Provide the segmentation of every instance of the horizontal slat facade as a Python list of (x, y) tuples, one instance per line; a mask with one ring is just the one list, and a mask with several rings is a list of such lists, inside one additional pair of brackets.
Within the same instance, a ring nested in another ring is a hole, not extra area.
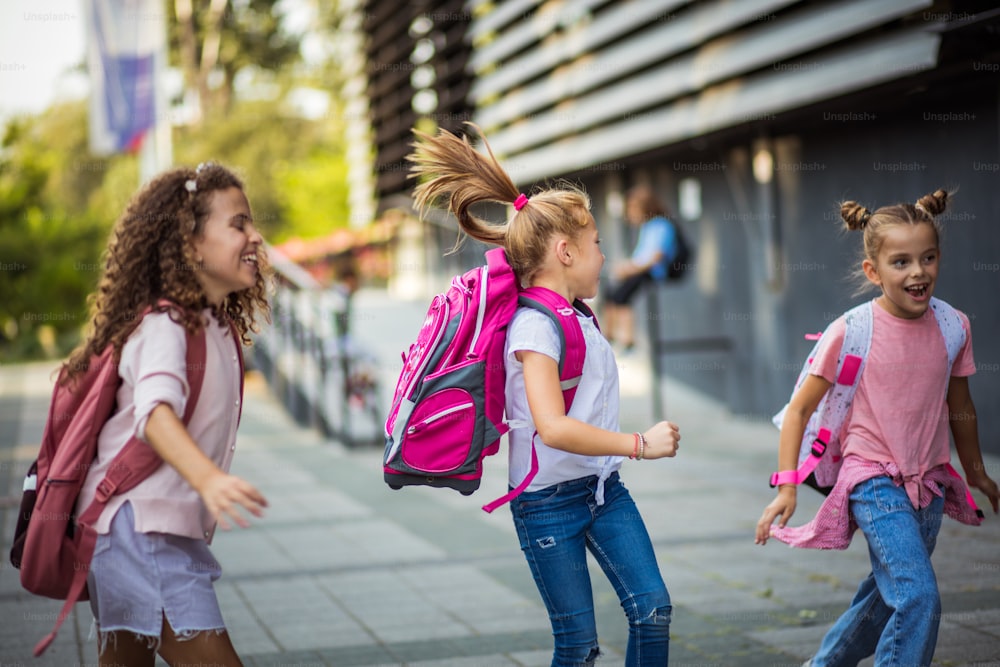
[[(523, 183), (563, 174), (770, 115), (935, 67), (938, 38), (925, 30), (907, 28), (899, 19), (932, 4), (926, 0), (856, 0), (852, 2), (808, 3), (779, 0), (751, 0), (690, 3), (652, 0), (645, 2), (614, 2), (599, 6), (588, 19), (500, 62), (475, 79), (470, 92), (476, 122), (485, 128), (494, 150), (510, 164), (513, 177)], [(498, 43), (509, 33), (531, 32), (531, 17), (492, 30)], [(476, 46), (470, 62), (485, 67), (480, 54), (489, 50), (487, 44)]]

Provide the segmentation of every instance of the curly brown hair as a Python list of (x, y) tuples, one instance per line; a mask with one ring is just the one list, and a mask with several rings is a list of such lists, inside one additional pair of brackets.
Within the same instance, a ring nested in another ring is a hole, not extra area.
[(214, 192), (234, 187), (244, 190), (243, 182), (229, 169), (214, 163), (204, 163), (196, 169), (184, 167), (172, 169), (154, 178), (132, 198), (111, 233), (97, 290), (88, 297), (91, 313), (88, 335), (64, 363), (66, 383), (87, 370), (91, 358), (100, 353), (110, 344), (114, 346), (116, 360), (147, 307), (156, 312), (167, 312), (190, 333), (196, 333), (204, 324), (201, 314), (208, 306), (221, 326), (234, 325), (244, 345), (251, 345), (250, 332), (258, 332), (257, 316), (270, 322), (270, 308), (267, 295), (271, 272), (263, 245), (258, 251), (258, 274), (254, 288), (228, 294), (220, 307), (209, 304), (195, 273), (196, 262), (193, 242), (204, 232), (204, 225), (210, 214)]

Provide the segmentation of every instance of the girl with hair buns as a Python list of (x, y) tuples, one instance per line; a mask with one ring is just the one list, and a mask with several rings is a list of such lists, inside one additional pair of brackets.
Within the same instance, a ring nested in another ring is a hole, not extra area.
[[(89, 506), (112, 458), (133, 436), (147, 442), (166, 463), (131, 490), (112, 497), (95, 526), (98, 536), (88, 580), (89, 596), (99, 635), (100, 665), (153, 665), (157, 653), (170, 664), (241, 665), (227, 633), (212, 583), (222, 574), (208, 547), (216, 523), (249, 526), (239, 507), (258, 517), (268, 502), (251, 484), (229, 473), (242, 400), (239, 356), (258, 315), (270, 317), (265, 288), (267, 260), (241, 181), (228, 169), (210, 162), (195, 169), (177, 168), (157, 176), (134, 196), (112, 231), (103, 274), (92, 300), (91, 332), (67, 363), (71, 378), (86, 369), (89, 357), (113, 344), (122, 380), (115, 411), (99, 435), (97, 460), (89, 470), (78, 500), (78, 510)], [(182, 422), (188, 393), (186, 366), (187, 333), (204, 332), (206, 352), (202, 391), (188, 423)]]
[[(882, 291), (874, 301), (871, 346), (840, 438), (843, 461), (835, 486), (811, 523), (796, 528), (786, 527), (796, 507), (796, 484), (780, 482), (777, 497), (766, 507), (756, 527), (756, 543), (765, 544), (770, 535), (795, 547), (846, 549), (855, 528), (860, 528), (868, 543), (872, 572), (862, 582), (850, 607), (829, 630), (808, 666), (853, 666), (874, 653), (876, 665), (931, 665), (942, 609), (931, 558), (944, 512), (969, 525), (981, 521), (967, 499), (967, 485), (949, 472), (949, 425), (968, 484), (986, 494), (996, 514), (1000, 492), (985, 470), (979, 444), (975, 410), (967, 379), (975, 372), (969, 319), (958, 310), (965, 341), (951, 365), (943, 336), (930, 303), (939, 273), (939, 224), (935, 217), (945, 210), (949, 193), (939, 190), (915, 203), (881, 207), (873, 213), (854, 201), (843, 202), (840, 212), (848, 230), (862, 231), (864, 255), (861, 265), (864, 280)], [(845, 330), (844, 316), (834, 322), (811, 363), (810, 373), (789, 401), (779, 441), (779, 471), (795, 471), (804, 428), (826, 392), (833, 386)]]
[[(643, 433), (622, 433), (619, 429), (618, 371), (612, 349), (589, 316), (577, 311), (587, 344), (582, 380), (567, 415), (559, 380), (560, 333), (546, 316), (529, 308), (519, 308), (508, 326), (505, 354), (507, 419), (527, 422), (527, 426), (509, 432), (509, 484), (517, 487), (529, 470), (533, 438), (537, 445), (538, 473), (525, 491), (510, 502), (519, 541), (550, 617), (555, 646), (551, 665), (592, 665), (600, 653), (587, 555), (589, 549), (617, 591), (630, 626), (625, 665), (667, 665), (671, 603), (645, 526), (618, 472), (624, 459), (675, 457), (680, 437), (677, 425), (662, 420)], [(423, 180), (414, 193), (420, 209), (444, 199), (465, 233), (481, 241), (502, 246), (522, 286), (540, 286), (558, 292), (568, 303), (596, 296), (604, 256), (587, 194), (570, 186), (544, 190), (528, 197), (520, 193), (486, 145), (488, 156), (475, 151), (468, 140), (443, 131), (434, 137), (417, 132), (412, 171)], [(507, 224), (489, 224), (473, 215), (470, 207), (483, 202), (513, 204), (513, 213)]]

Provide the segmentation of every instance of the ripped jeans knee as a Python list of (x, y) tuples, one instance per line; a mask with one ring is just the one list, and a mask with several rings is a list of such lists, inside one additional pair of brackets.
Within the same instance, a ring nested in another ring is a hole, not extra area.
[(635, 618), (629, 617), (629, 623), (631, 624), (656, 627), (661, 626), (668, 629), (672, 618), (672, 606), (669, 604), (652, 608), (641, 615), (637, 614)]
[(669, 594), (665, 589), (651, 591), (646, 593), (634, 594), (622, 600), (622, 605), (630, 625), (660, 626), (669, 627), (672, 616), (672, 606)]

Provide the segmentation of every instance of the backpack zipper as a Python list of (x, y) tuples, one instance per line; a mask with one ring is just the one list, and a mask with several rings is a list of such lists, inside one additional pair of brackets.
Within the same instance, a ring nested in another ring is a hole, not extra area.
[(424, 419), (417, 424), (408, 428), (406, 433), (409, 435), (414, 433), (422, 427), (429, 425), (434, 422), (456, 412), (458, 412), (474, 406), (474, 402), (469, 402), (460, 404), (434, 414)]
[(472, 357), (481, 332), (485, 317), (487, 284), (488, 278), (488, 267), (484, 266), (481, 270), (482, 275), (480, 281), (480, 302), (478, 308), (476, 326), (469, 350), (467, 354), (467, 359)]
[(409, 400), (413, 390), (418, 381), (422, 376), (425, 369), (430, 360), (431, 355), (427, 353), (427, 350), (432, 350), (436, 348), (444, 334), (450, 314), (449, 304), (447, 298), (442, 298), (442, 307), (443, 315), (437, 319), (438, 326), (433, 339), (422, 351), (423, 357), (419, 366), (415, 368), (405, 391), (402, 396)]

